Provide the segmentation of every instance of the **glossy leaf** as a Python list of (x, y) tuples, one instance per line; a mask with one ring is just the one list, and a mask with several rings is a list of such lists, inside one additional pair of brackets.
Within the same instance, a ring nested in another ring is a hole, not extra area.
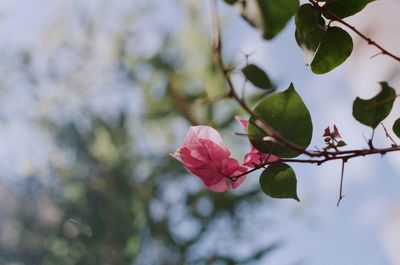
[(314, 9), (310, 4), (302, 5), (296, 13), (295, 18), (296, 25), (295, 38), (297, 43), (304, 53), (305, 64), (310, 65), (314, 58), (322, 40), (324, 38), (326, 30), (325, 22), (322, 18), (319, 12)]
[(269, 196), (273, 198), (291, 198), (300, 201), (297, 192), (297, 181), (295, 173), (293, 169), (288, 165), (284, 163), (270, 165), (261, 175), (259, 181), (262, 191)]
[(393, 129), (392, 127), (394, 134), (395, 132), (396, 136), (400, 138), (400, 118), (396, 120), (393, 125)]
[(320, 44), (313, 60), (311, 64), (311, 69), (314, 73), (319, 74), (323, 74), (328, 72), (332, 70), (344, 62), (350, 55), (353, 49), (353, 42), (351, 36), (344, 30), (338, 27), (330, 27), (326, 32)]
[[(262, 100), (255, 108), (254, 113), (276, 130), (287, 140), (305, 149), (310, 144), (312, 136), (312, 123), (310, 113), (299, 95), (291, 84), (287, 90), (277, 93), (271, 95)], [(270, 153), (282, 157), (296, 157), (301, 153), (279, 143), (265, 140), (265, 136), (259, 128), (254, 125), (254, 118), (251, 118), (248, 130), (249, 139), (255, 148), (265, 153)]]
[(244, 0), (241, 5), (241, 13), (244, 19), (250, 23), (253, 26), (259, 29), (265, 39), (271, 39), (281, 32), (287, 23), (295, 13), (299, 6), (299, 0), (278, 0), (280, 1), (272, 0), (274, 1), (266, 0)]
[(310, 65), (312, 62), (315, 56), (321, 42), (321, 41), (325, 35), (325, 31), (327, 31), (322, 27), (320, 27), (310, 32), (306, 32), (302, 33), (298, 30), (295, 31), (295, 37), (296, 41), (299, 46), (303, 51), (304, 55), (304, 60), (306, 65)]
[(249, 81), (255, 86), (264, 89), (269, 89), (273, 88), (273, 86), (267, 74), (261, 69), (257, 66), (253, 64), (250, 64), (243, 68), (242, 71), (248, 81)]
[(295, 15), (295, 21), (296, 29), (303, 33), (312, 31), (316, 29), (320, 24), (320, 20), (321, 14), (310, 4), (305, 4), (300, 6)]
[(252, 94), (247, 97), (247, 102), (249, 106), (255, 106), (262, 100), (267, 96), (274, 92), (275, 90), (275, 88), (272, 88), (274, 89), (260, 91), (260, 92)]
[(228, 4), (232, 5), (236, 3), (237, 2), (239, 1), (237, 0), (224, 0), (224, 2), (226, 2)]
[(373, 98), (367, 100), (361, 99), (357, 97), (353, 104), (353, 115), (356, 120), (365, 125), (370, 127), (375, 128), (379, 125), (379, 123), (387, 117), (392, 109), (393, 103), (396, 97), (396, 93), (394, 89), (389, 86), (386, 82), (381, 82), (381, 92)]
[[(337, 16), (341, 18), (343, 18), (351, 16), (359, 12), (363, 9), (371, 2), (376, 1), (374, 0), (339, 0), (337, 1), (331, 1), (325, 4), (324, 7)], [(326, 14), (323, 15), (329, 19), (331, 19), (330, 15), (326, 13)]]

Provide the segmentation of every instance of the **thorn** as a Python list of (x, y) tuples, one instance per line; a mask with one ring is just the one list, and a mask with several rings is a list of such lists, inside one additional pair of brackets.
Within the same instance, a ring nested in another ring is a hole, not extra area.
[(336, 206), (339, 207), (340, 203), (344, 198), (346, 196), (342, 195), (344, 196), (340, 197), (339, 198)]
[(347, 159), (343, 159), (342, 162), (341, 175), (340, 184), (339, 199), (338, 197), (337, 207), (338, 207), (341, 201), (344, 197), (343, 192), (343, 188), (344, 172), (344, 168), (345, 164), (347, 161)]
[(378, 56), (379, 55), (385, 54), (381, 51), (371, 56), (370, 59), (372, 59)]

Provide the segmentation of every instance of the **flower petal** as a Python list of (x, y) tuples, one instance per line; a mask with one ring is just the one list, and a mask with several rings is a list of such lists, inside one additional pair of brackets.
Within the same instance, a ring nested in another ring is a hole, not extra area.
[(227, 190), (232, 186), (235, 188), (241, 184), (245, 180), (245, 175), (235, 181), (231, 181), (227, 178), (230, 176), (242, 174), (247, 172), (247, 168), (243, 166), (236, 160), (230, 157), (230, 152), (223, 142), (220, 134), (214, 129), (208, 126), (194, 126), (189, 129), (183, 144), (172, 156), (183, 164), (190, 173), (199, 177), (207, 188), (216, 192), (222, 192)]
[(225, 176), (220, 173), (217, 168), (213, 167), (215, 166), (211, 164), (205, 164), (204, 166), (195, 168), (186, 167), (189, 172), (195, 175), (201, 179), (204, 183), (206, 186), (213, 185), (219, 182), (220, 182), (221, 179), (225, 179)]
[(207, 126), (191, 126), (186, 136), (184, 141), (183, 146), (193, 144), (198, 144), (199, 139), (207, 139), (217, 144), (223, 149), (224, 149), (229, 152), (227, 148), (225, 146), (222, 139), (221, 135), (214, 128)]
[(183, 147), (179, 149), (179, 152), (181, 156), (182, 162), (186, 167), (198, 167), (203, 165), (209, 163), (210, 160), (207, 151), (201, 146), (193, 146), (192, 148), (188, 147)]
[[(231, 182), (233, 188), (237, 188), (239, 185), (243, 183), (246, 178), (246, 175), (243, 175), (236, 180)], [(233, 176), (236, 176), (247, 172), (248, 171), (246, 167), (240, 166), (233, 174)]]
[(261, 165), (267, 162), (267, 158), (268, 158), (268, 162), (274, 162), (280, 160), (280, 158), (274, 155), (270, 155), (262, 153), (255, 149), (251, 151), (244, 156), (244, 162), (243, 164), (248, 167), (252, 167), (253, 168)]
[(240, 166), (239, 162), (236, 160), (232, 158), (225, 158), (221, 163), (221, 171), (225, 176), (229, 176), (233, 175), (233, 174)]
[(235, 116), (235, 118), (241, 125), (245, 130), (246, 131), (247, 131), (248, 125), (248, 120), (244, 119), (239, 116)]
[(229, 157), (230, 153), (228, 149), (224, 148), (222, 148), (217, 144), (207, 139), (199, 139), (200, 142), (204, 148), (204, 150), (207, 154), (208, 159), (211, 161), (215, 162), (217, 161), (221, 161)]
[(218, 183), (211, 185), (206, 185), (207, 188), (212, 191), (217, 192), (223, 192), (229, 189), (230, 187), (225, 177), (218, 182)]

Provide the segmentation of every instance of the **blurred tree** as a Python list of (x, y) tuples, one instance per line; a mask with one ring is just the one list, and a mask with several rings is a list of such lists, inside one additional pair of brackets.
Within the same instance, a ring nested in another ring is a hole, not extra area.
[[(140, 98), (132, 98), (129, 104), (143, 104), (141, 112), (128, 112), (129, 106), (119, 106), (111, 117), (102, 115), (83, 104), (81, 111), (76, 111), (65, 120), (54, 119), (51, 114), (42, 116), (36, 121), (51, 135), (67, 162), (62, 165), (56, 163), (49, 166), (51, 181), (45, 184), (33, 173), (17, 183), (4, 183), (4, 194), (10, 198), (0, 203), (1, 210), (7, 213), (1, 216), (0, 264), (44, 265), (57, 264), (97, 264), (251, 264), (273, 250), (278, 245), (274, 244), (263, 247), (253, 246), (246, 254), (236, 255), (234, 250), (226, 247), (209, 250), (207, 244), (211, 245), (217, 229), (217, 235), (228, 233), (233, 239), (225, 244), (234, 244), (234, 239), (247, 237), (240, 224), (243, 213), (243, 204), (250, 205), (260, 202), (258, 190), (249, 190), (233, 195), (229, 193), (217, 194), (206, 191), (195, 178), (186, 174), (180, 165), (167, 156), (181, 140), (172, 138), (178, 127), (185, 131), (189, 124), (209, 123), (223, 130), (231, 125), (232, 117), (237, 110), (230, 103), (218, 104), (200, 103), (199, 98), (207, 102), (209, 97), (219, 97), (225, 92), (221, 78), (212, 65), (207, 31), (201, 18), (200, 4), (193, 1), (183, 4), (177, 4), (178, 11), (186, 13), (186, 20), (182, 29), (166, 34), (158, 51), (149, 57), (142, 56), (130, 46), (137, 41), (137, 35), (124, 31), (111, 41), (116, 49), (116, 61), (112, 70), (119, 76), (126, 76), (127, 86), (138, 89)], [(36, 75), (29, 62), (35, 55), (26, 51), (24, 58), (27, 76), (37, 84), (46, 78), (53, 79), (70, 89), (82, 76), (79, 69), (86, 69), (87, 64), (91, 63), (90, 43), (96, 35), (96, 21), (85, 18), (81, 29), (87, 33), (83, 56), (73, 65), (80, 65), (78, 70), (66, 74), (55, 67), (45, 77)], [(73, 46), (66, 46), (62, 44), (59, 53), (81, 53)], [(57, 66), (57, 53), (50, 62)], [(222, 222), (225, 231), (218, 231), (218, 225)], [(186, 59), (196, 53), (194, 61)], [(116, 89), (114, 93), (122, 93)]]

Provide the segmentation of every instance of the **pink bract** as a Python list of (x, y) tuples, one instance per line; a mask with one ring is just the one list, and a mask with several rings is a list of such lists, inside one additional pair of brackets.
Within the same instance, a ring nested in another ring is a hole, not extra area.
[(231, 187), (236, 188), (245, 180), (245, 176), (240, 177), (235, 181), (231, 181), (226, 177), (242, 174), (247, 172), (247, 168), (243, 166), (236, 160), (230, 157), (230, 153), (228, 149), (224, 144), (220, 135), (214, 128), (207, 126), (191, 126), (185, 138), (183, 143), (172, 156), (182, 163), (189, 172), (199, 177), (207, 188), (216, 192), (222, 192), (227, 190)]
[[(280, 160), (280, 158), (271, 154), (268, 154), (262, 153), (256, 149), (253, 145), (250, 144), (250, 150), (249, 152), (245, 154), (243, 163), (245, 166), (253, 168), (262, 165), (267, 162), (267, 158), (269, 162), (274, 162)], [(248, 121), (244, 119), (239, 116), (235, 116), (235, 118), (247, 132), (248, 122)]]

